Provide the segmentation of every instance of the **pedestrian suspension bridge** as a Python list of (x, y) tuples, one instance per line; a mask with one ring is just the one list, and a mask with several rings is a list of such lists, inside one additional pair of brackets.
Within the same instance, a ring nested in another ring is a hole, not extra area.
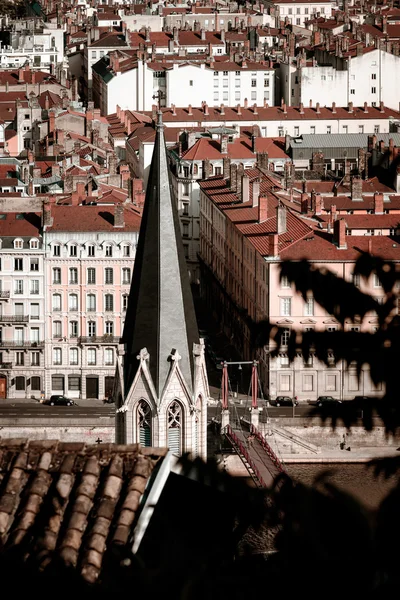
[[(277, 455), (270, 446), (261, 432), (263, 424), (267, 422), (268, 414), (267, 404), (263, 398), (258, 375), (258, 361), (224, 362), (222, 371), (221, 394), (222, 411), (221, 416), (221, 431), (225, 438), (240, 458), (256, 486), (262, 488), (271, 486), (278, 475), (285, 472), (282, 460)], [(233, 394), (229, 379), (228, 370), (229, 365), (240, 365), (244, 364), (252, 364), (251, 380), (247, 400), (251, 397), (250, 420), (238, 417), (236, 405), (233, 401)], [(262, 412), (263, 422), (260, 422), (260, 411), (258, 393), (259, 389), (261, 393)]]

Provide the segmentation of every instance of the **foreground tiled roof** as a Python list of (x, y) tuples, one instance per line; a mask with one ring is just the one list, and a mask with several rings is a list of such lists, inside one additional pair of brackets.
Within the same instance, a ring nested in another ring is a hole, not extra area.
[(25, 439), (0, 440), (0, 536), (3, 555), (23, 548), (25, 561), (35, 561), (40, 570), (44, 570), (55, 562), (76, 570), (85, 581), (93, 583), (99, 579), (108, 554), (116, 547), (121, 548), (130, 543), (141, 498), (150, 477), (156, 466), (168, 452), (164, 449), (143, 448), (136, 444), (132, 445), (65, 443), (51, 440), (41, 441), (29, 441)]

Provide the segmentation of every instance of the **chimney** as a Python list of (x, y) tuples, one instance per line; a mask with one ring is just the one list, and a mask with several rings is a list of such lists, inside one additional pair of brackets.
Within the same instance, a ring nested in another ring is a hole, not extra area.
[(382, 32), (385, 34), (387, 34), (387, 18), (388, 17), (384, 16), (382, 18)]
[(202, 41), (206, 40), (206, 33), (204, 28), (203, 27), (200, 31), (201, 36), (201, 40), (204, 40)]
[(332, 102), (332, 114), (336, 114), (336, 103), (334, 102)]
[(227, 154), (228, 152), (228, 136), (225, 134), (224, 133), (221, 137), (221, 154)]
[(318, 101), (316, 104), (316, 113), (319, 114), (320, 114), (320, 104)]
[(258, 177), (253, 183), (252, 190), (252, 206), (255, 207), (259, 205), (260, 185), (261, 181)]
[(224, 157), (223, 160), (223, 178), (227, 180), (230, 178), (230, 158), (228, 157)]
[(19, 83), (23, 83), (24, 81), (24, 71), (21, 67), (19, 70), (18, 68), (18, 81)]
[(374, 195), (374, 213), (377, 214), (384, 214), (384, 207), (383, 209), (384, 203), (383, 194), (382, 194), (375, 192)]
[(237, 165), (233, 163), (230, 166), (230, 187), (233, 192), (237, 192)]
[(302, 193), (301, 196), (301, 213), (303, 214), (307, 214), (309, 209), (309, 197), (307, 193)]
[(352, 114), (353, 112), (353, 104), (354, 103), (350, 102), (348, 104), (348, 110), (349, 114)]
[(384, 106), (384, 102), (382, 101), (381, 100), (379, 104), (380, 110), (380, 112), (383, 113), (385, 112)]
[(248, 100), (246, 97), (244, 100), (244, 109), (247, 109), (248, 107)]
[(43, 202), (42, 217), (42, 225), (44, 230), (45, 230), (53, 225), (53, 220), (54, 220), (51, 213), (51, 204), (48, 199), (47, 200)]
[(55, 126), (55, 113), (54, 111), (50, 111), (48, 114), (49, 120), (49, 133), (50, 133), (54, 132)]
[(265, 222), (268, 218), (268, 197), (266, 196), (259, 196), (258, 211), (258, 222), (260, 223)]
[(225, 115), (225, 108), (224, 104), (221, 104), (220, 109), (220, 113), (222, 116)]
[(304, 107), (303, 103), (300, 103), (300, 111), (299, 109), (300, 114), (304, 114)]
[(240, 116), (241, 116), (242, 112), (241, 114), (241, 107), (239, 103), (237, 106), (237, 115)]
[(51, 169), (51, 173), (52, 177), (59, 176), (60, 176), (60, 165), (57, 163), (53, 164), (52, 163)]
[(353, 176), (351, 179), (351, 195), (352, 201), (358, 201), (362, 200), (362, 181), (361, 177)]
[(286, 208), (283, 204), (278, 204), (277, 211), (277, 234), (279, 235), (287, 232), (287, 213)]
[(282, 106), (282, 110), (284, 114), (287, 114), (287, 107), (286, 103), (283, 103)]
[(205, 116), (209, 116), (208, 104), (206, 102), (204, 105), (204, 114)]
[(191, 116), (193, 115), (192, 106), (193, 105), (189, 104), (188, 109), (188, 115)]
[(367, 102), (364, 102), (364, 113), (368, 113), (368, 107)]
[(242, 202), (249, 202), (250, 196), (250, 179), (248, 175), (244, 174), (241, 179), (241, 192)]
[(312, 103), (312, 99), (310, 99), (309, 104), (309, 108), (312, 108), (313, 104)]
[(279, 238), (278, 234), (274, 234), (271, 236), (269, 236), (270, 244), (269, 249), (270, 247), (269, 255), (275, 257), (279, 256)]
[(339, 219), (334, 222), (334, 244), (340, 249), (347, 249), (346, 238), (346, 223), (344, 219)]
[(253, 113), (254, 115), (258, 115), (258, 112), (257, 105), (258, 104), (254, 103), (253, 108)]
[(210, 178), (211, 174), (211, 164), (209, 159), (205, 159), (203, 162), (203, 178), (206, 179)]
[(124, 206), (121, 204), (116, 204), (114, 210), (114, 227), (117, 228), (122, 228), (125, 226), (124, 215)]

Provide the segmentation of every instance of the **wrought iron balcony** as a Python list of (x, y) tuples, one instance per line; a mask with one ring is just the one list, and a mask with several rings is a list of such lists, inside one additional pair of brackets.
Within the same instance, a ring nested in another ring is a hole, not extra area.
[(0, 341), (0, 347), (19, 348), (36, 348), (43, 347), (45, 343), (44, 341), (39, 341), (35, 342), (29, 341), (9, 340), (4, 340)]
[(11, 316), (7, 315), (0, 315), (0, 322), (3, 323), (25, 323), (29, 322), (29, 316), (27, 315), (15, 315)]
[(0, 299), (9, 299), (10, 297), (10, 291), (0, 291)]
[(12, 367), (12, 363), (10, 362), (6, 362), (4, 363), (0, 363), (0, 369), (11, 369)]
[(78, 339), (78, 343), (83, 344), (118, 344), (120, 339), (119, 337), (110, 335), (106, 335), (102, 336), (97, 336), (79, 337)]

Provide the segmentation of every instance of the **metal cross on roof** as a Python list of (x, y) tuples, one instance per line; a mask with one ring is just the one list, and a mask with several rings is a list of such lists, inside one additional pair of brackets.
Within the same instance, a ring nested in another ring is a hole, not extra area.
[(160, 112), (161, 108), (161, 100), (163, 100), (166, 98), (166, 94), (162, 90), (158, 90), (152, 97), (152, 98), (157, 100), (158, 109)]

